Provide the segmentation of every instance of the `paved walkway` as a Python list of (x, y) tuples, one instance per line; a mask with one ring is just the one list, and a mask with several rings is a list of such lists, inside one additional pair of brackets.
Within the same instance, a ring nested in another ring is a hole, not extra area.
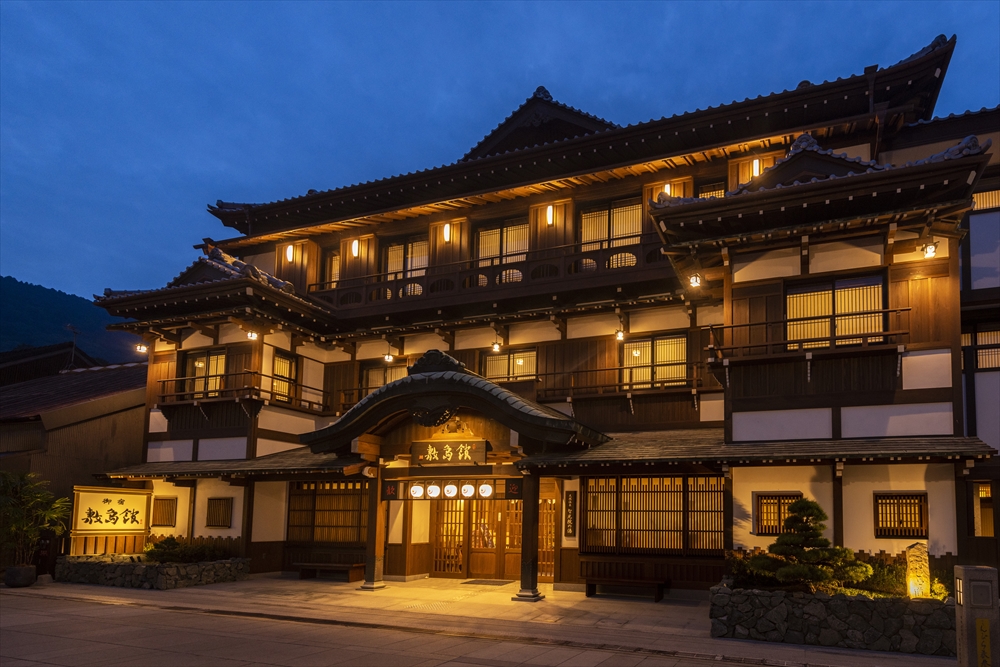
[[(66, 584), (12, 590), (0, 588), (0, 607), (3, 611), (5, 636), (33, 614), (29, 603), (55, 602), (85, 605), (94, 615), (107, 616), (109, 606), (118, 618), (167, 612), (180, 613), (185, 628), (227, 628), (227, 633), (278, 621), (292, 636), (324, 631), (339, 641), (341, 634), (351, 638), (364, 631), (405, 632), (418, 647), (438, 641), (486, 640), (497, 654), (492, 658), (483, 654), (475, 657), (501, 662), (467, 662), (463, 664), (598, 664), (583, 656), (599, 651), (602, 665), (669, 664), (712, 661), (783, 665), (942, 667), (955, 664), (951, 659), (710, 638), (707, 593), (671, 593), (660, 603), (634, 598), (587, 598), (581, 593), (553, 591), (551, 585), (541, 587), (547, 598), (539, 603), (512, 602), (510, 598), (516, 591), (516, 584), (494, 585), (438, 579), (391, 584), (378, 592), (359, 591), (356, 584), (319, 580), (301, 581), (286, 575), (256, 575), (248, 581), (166, 591), (152, 591)], [(396, 657), (412, 655), (407, 643), (376, 644), (400, 666), (417, 662), (399, 662)], [(285, 655), (280, 662), (254, 653), (243, 658), (269, 664), (292, 664)], [(455, 655), (424, 655), (438, 665)], [(6, 667), (9, 659), (26, 655), (8, 655), (6, 640), (0, 654)], [(541, 648), (558, 652), (544, 659), (533, 651)], [(155, 649), (159, 644), (139, 643), (136, 650)], [(100, 638), (101, 626), (96, 622), (92, 631)], [(87, 630), (72, 628), (86, 639)]]

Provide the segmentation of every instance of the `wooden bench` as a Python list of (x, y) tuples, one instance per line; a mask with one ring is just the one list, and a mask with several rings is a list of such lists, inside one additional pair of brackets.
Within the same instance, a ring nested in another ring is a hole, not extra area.
[(293, 563), (292, 565), (299, 568), (299, 579), (308, 579), (317, 578), (320, 571), (345, 572), (348, 582), (364, 581), (364, 577), (365, 563), (346, 564), (334, 563)]
[(596, 595), (598, 585), (605, 585), (629, 587), (647, 587), (654, 589), (654, 602), (658, 602), (662, 601), (664, 588), (669, 586), (669, 581), (659, 580), (605, 579), (586, 578), (585, 583), (585, 590), (586, 597), (592, 597)]

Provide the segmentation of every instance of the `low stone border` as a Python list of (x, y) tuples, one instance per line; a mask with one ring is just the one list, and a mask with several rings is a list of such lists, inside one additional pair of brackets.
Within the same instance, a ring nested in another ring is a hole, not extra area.
[(945, 656), (956, 656), (956, 618), (954, 601), (950, 598), (945, 602), (932, 599), (882, 598), (873, 599), (862, 596), (833, 595), (735, 589), (724, 583), (711, 588), (711, 636), (777, 642)]
[(121, 587), (163, 590), (216, 583), (245, 580), (251, 571), (248, 558), (235, 558), (226, 560), (188, 564), (174, 563), (157, 563), (145, 560), (140, 555), (130, 556), (115, 555), (111, 556), (63, 556), (58, 559), (55, 570), (55, 581), (92, 584)]

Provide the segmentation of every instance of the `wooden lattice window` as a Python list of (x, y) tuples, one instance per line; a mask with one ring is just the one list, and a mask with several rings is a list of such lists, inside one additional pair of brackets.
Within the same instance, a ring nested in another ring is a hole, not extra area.
[(296, 379), (297, 361), (293, 356), (275, 350), (273, 360), (273, 376), (272, 380), (273, 398), (278, 401), (287, 402), (291, 400)]
[[(804, 286), (790, 289), (786, 296), (787, 340), (804, 342), (789, 345), (789, 350), (829, 347), (831, 337), (838, 337), (835, 345), (858, 344), (863, 342), (863, 338), (842, 338), (846, 335), (875, 333), (883, 331), (883, 284), (881, 276), (837, 281), (833, 284)], [(868, 338), (869, 342), (880, 342), (882, 337)]]
[(536, 349), (528, 350), (515, 350), (507, 352), (485, 354), (482, 358), (483, 376), (494, 381), (511, 381), (533, 379), (536, 375)]
[(788, 507), (793, 503), (802, 498), (802, 493), (780, 493), (776, 494), (756, 494), (755, 521), (755, 535), (778, 535), (784, 532), (784, 522), (788, 515)]
[[(478, 266), (482, 267), (526, 261), (530, 243), (530, 228), (528, 222), (522, 219), (508, 221), (499, 227), (478, 229), (476, 250), (478, 262)], [(504, 280), (504, 282), (518, 282), (514, 280)]]
[[(581, 251), (599, 250), (603, 248), (624, 246), (639, 243), (641, 239), (643, 214), (643, 209), (640, 197), (613, 202), (609, 207), (585, 212), (581, 214), (580, 229)], [(620, 268), (613, 263), (609, 268)]]
[(223, 498), (209, 498), (207, 501), (207, 510), (205, 527), (209, 528), (232, 528), (233, 502), (233, 497), (225, 497)]
[(687, 379), (687, 370), (686, 357), (687, 339), (684, 335), (642, 340), (630, 340), (623, 345), (622, 372), (622, 382), (624, 390), (683, 385)]
[(874, 493), (874, 515), (875, 537), (886, 538), (928, 538), (928, 497), (926, 493), (915, 492), (911, 493)]
[(388, 365), (384, 363), (378, 363), (380, 364), (364, 369), (364, 392), (366, 395), (371, 393), (375, 390), (389, 383), (403, 378), (407, 376), (407, 366), (404, 364)]
[(287, 538), (289, 542), (317, 542), (356, 545), (363, 545), (367, 538), (368, 481), (320, 481), (316, 482), (294, 482), (290, 490)]
[(164, 498), (158, 497), (153, 499), (152, 510), (152, 514), (150, 526), (155, 527), (172, 527), (176, 526), (177, 505), (177, 497), (170, 497)]
[(714, 197), (717, 198), (723, 198), (725, 195), (726, 187), (726, 183), (722, 182), (717, 182), (703, 185), (698, 188), (698, 197), (705, 199)]

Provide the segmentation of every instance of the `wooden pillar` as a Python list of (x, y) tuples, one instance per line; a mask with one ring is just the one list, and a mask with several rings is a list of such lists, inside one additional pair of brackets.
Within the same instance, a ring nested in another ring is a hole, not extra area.
[(540, 594), (537, 587), (538, 577), (538, 542), (539, 520), (540, 481), (536, 472), (531, 470), (531, 474), (524, 475), (522, 481), (522, 533), (521, 556), (521, 572), (520, 591), (511, 599), (517, 601), (536, 602), (541, 600), (545, 597)]
[(957, 556), (959, 564), (966, 564), (965, 559), (969, 557), (968, 548), (969, 524), (969, 486), (967, 482), (965, 460), (960, 460), (955, 463), (955, 483), (956, 517), (955, 525), (957, 542)]
[(365, 580), (359, 590), (378, 590), (386, 587), (383, 578), (384, 569), (386, 518), (386, 502), (381, 500), (381, 485), (382, 469), (380, 463), (374, 463), (370, 468), (377, 471), (375, 477), (368, 479), (368, 508), (366, 554), (365, 567)]
[(724, 517), (724, 549), (730, 551), (734, 549), (734, 510), (732, 469), (724, 470), (724, 505), (723, 509)]
[(843, 470), (838, 468), (836, 462), (832, 467), (833, 499), (832, 517), (833, 523), (833, 545), (839, 547), (844, 547), (844, 527), (843, 504)]

